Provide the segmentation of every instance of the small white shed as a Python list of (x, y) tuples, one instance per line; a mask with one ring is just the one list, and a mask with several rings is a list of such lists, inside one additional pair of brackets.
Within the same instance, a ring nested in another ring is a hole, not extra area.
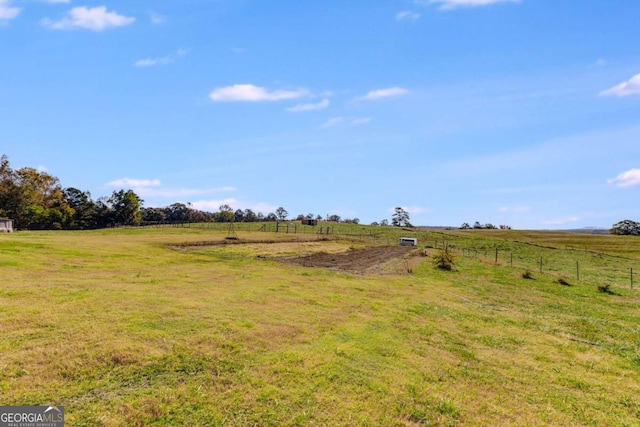
[(404, 246), (416, 246), (418, 245), (417, 238), (401, 237), (399, 239), (399, 245)]
[(0, 232), (13, 232), (13, 221), (12, 219), (4, 218), (0, 218)]

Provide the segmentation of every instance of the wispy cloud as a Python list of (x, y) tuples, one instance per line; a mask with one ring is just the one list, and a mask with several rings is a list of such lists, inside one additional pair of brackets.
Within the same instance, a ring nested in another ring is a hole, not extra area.
[(367, 117), (362, 117), (364, 118), (356, 118), (352, 120), (351, 119), (351, 124), (354, 125), (360, 125), (367, 124), (371, 122), (371, 118)]
[(111, 181), (106, 184), (107, 187), (124, 189), (123, 188), (132, 190), (142, 197), (174, 198), (189, 197), (224, 192), (232, 192), (238, 190), (234, 187), (228, 186), (222, 187), (201, 189), (179, 188), (169, 188), (163, 187), (161, 181), (157, 179), (141, 179), (123, 178)]
[(396, 14), (395, 20), (396, 18), (396, 21), (415, 21), (419, 19), (421, 15), (420, 13), (409, 11), (401, 11)]
[(356, 100), (361, 101), (367, 101), (374, 100), (391, 97), (401, 96), (409, 93), (409, 90), (401, 87), (389, 87), (391, 88), (386, 88), (374, 90), (369, 92), (365, 95), (356, 99)]
[(149, 67), (167, 65), (175, 63), (178, 58), (186, 56), (188, 50), (180, 49), (173, 54), (162, 57), (156, 58), (147, 58), (136, 61), (134, 64), (137, 67)]
[(157, 25), (162, 24), (166, 22), (166, 17), (163, 15), (159, 13), (155, 12), (149, 12), (149, 18), (151, 22), (152, 23)]
[(308, 94), (308, 91), (304, 89), (288, 90), (271, 90), (251, 84), (237, 84), (231, 86), (216, 88), (209, 95), (210, 99), (217, 102), (252, 102), (275, 101), (299, 98)]
[(46, 18), (41, 21), (42, 25), (51, 29), (57, 30), (86, 29), (94, 31), (102, 31), (106, 29), (129, 25), (135, 22), (135, 18), (122, 15), (115, 12), (108, 12), (105, 6), (101, 6), (90, 8), (82, 6), (83, 7), (75, 7), (70, 10), (65, 17), (60, 20), (56, 21)]
[(341, 125), (355, 126), (367, 124), (371, 122), (371, 118), (367, 117), (358, 118), (338, 117), (333, 117), (324, 122), (321, 126), (321, 128), (329, 128)]
[(292, 107), (286, 109), (287, 111), (292, 112), (303, 112), (315, 110), (324, 109), (330, 105), (330, 101), (328, 99), (324, 99), (317, 103), (299, 104)]
[(419, 0), (415, 3), (424, 4), (439, 4), (439, 10), (451, 10), (459, 8), (468, 7), (474, 7), (487, 6), (499, 3), (519, 3), (521, 0)]
[(636, 169), (634, 168), (620, 174), (615, 178), (607, 181), (610, 185), (613, 185), (624, 188), (631, 187), (640, 186), (640, 169)]
[(342, 117), (333, 117), (324, 122), (321, 126), (323, 128), (327, 128), (334, 127), (344, 122), (345, 119)]
[(640, 74), (637, 74), (631, 78), (631, 79), (609, 89), (601, 92), (599, 96), (614, 96), (623, 97), (631, 95), (640, 95)]
[(17, 7), (11, 6), (11, 0), (0, 0), (0, 23), (11, 20), (17, 17), (21, 11), (21, 9)]
[(161, 185), (161, 181), (157, 179), (151, 179), (153, 180), (145, 179), (140, 179), (123, 178), (114, 180), (107, 183), (106, 185), (110, 187), (130, 187), (128, 188), (135, 187), (157, 187)]
[(510, 207), (501, 207), (499, 210), (500, 213), (523, 213), (528, 212), (530, 211), (530, 207), (526, 206), (512, 206)]

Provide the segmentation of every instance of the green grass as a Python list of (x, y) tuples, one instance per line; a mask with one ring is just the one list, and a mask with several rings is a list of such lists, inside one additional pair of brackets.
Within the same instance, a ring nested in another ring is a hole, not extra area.
[[(395, 238), (402, 232), (389, 228), (344, 228), (355, 235), (357, 231), (381, 233), (377, 239), (337, 240), (304, 243), (302, 236), (239, 230), (240, 240), (283, 240), (280, 244), (174, 247), (178, 243), (224, 240), (226, 227), (125, 229), (87, 232), (27, 232), (0, 236), (0, 400), (6, 405), (47, 404), (64, 405), (68, 426), (274, 425), (471, 426), (561, 425), (565, 426), (640, 425), (640, 329), (640, 296), (622, 283), (614, 285), (615, 295), (598, 293), (599, 269), (613, 269), (622, 258), (606, 257), (581, 282), (566, 277), (572, 286), (559, 285), (557, 271), (533, 272), (534, 281), (521, 278), (522, 268), (511, 268), (508, 263), (458, 256), (455, 272), (436, 270), (427, 257), (405, 275), (361, 276), (281, 264), (262, 258), (267, 255), (334, 251)], [(531, 232), (421, 232), (420, 245), (446, 240), (457, 247), (518, 249), (525, 253), (552, 252), (570, 263), (577, 254), (586, 265), (590, 250), (637, 260), (640, 248), (633, 239)]]

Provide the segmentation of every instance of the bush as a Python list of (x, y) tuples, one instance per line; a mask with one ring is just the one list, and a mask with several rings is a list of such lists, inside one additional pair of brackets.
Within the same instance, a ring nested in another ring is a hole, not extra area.
[(612, 289), (611, 291), (611, 286), (610, 284), (606, 284), (604, 285), (599, 285), (597, 288), (598, 292), (603, 293), (605, 293), (611, 295), (615, 295), (615, 293)]
[(433, 259), (434, 266), (439, 269), (444, 270), (450, 271), (455, 270), (455, 256), (451, 253), (445, 250), (442, 250), (434, 256)]

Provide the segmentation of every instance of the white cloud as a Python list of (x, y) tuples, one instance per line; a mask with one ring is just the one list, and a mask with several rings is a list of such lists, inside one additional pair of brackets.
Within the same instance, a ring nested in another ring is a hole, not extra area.
[(419, 19), (421, 15), (420, 13), (408, 11), (401, 11), (396, 14), (395, 20), (396, 18), (396, 21), (415, 21)]
[(242, 101), (249, 102), (276, 101), (290, 99), (295, 99), (307, 95), (308, 91), (304, 89), (290, 90), (271, 90), (251, 84), (237, 84), (235, 85), (218, 88), (214, 90), (209, 94), (209, 98), (214, 101), (221, 102), (231, 102)]
[(108, 12), (105, 6), (100, 6), (91, 8), (83, 7), (75, 7), (70, 10), (65, 17), (58, 21), (53, 21), (47, 18), (41, 21), (42, 25), (55, 30), (68, 30), (76, 28), (88, 29), (95, 31), (101, 31), (108, 28), (124, 26), (132, 24), (136, 18), (117, 14), (116, 12)]
[(529, 212), (530, 208), (526, 206), (515, 206), (511, 207), (501, 207), (499, 210), (500, 213), (522, 213)]
[(106, 186), (114, 188), (124, 188), (131, 189), (139, 195), (145, 197), (174, 198), (197, 196), (222, 192), (232, 192), (237, 190), (235, 187), (229, 186), (215, 188), (201, 189), (175, 188), (163, 188), (160, 180), (156, 179), (140, 179), (122, 178), (107, 183)]
[(317, 103), (299, 104), (293, 107), (285, 109), (290, 112), (303, 112), (321, 109), (327, 108), (330, 104), (330, 102), (327, 98)]
[(607, 181), (609, 184), (624, 188), (629, 187), (640, 186), (640, 169), (631, 169), (618, 175), (615, 179), (611, 179)]
[(174, 63), (178, 58), (183, 57), (187, 54), (187, 50), (183, 49), (179, 49), (176, 53), (163, 57), (157, 58), (147, 58), (136, 61), (134, 64), (137, 67), (150, 67), (155, 66), (168, 65)]
[(123, 179), (118, 179), (107, 183), (107, 186), (112, 187), (157, 187), (161, 185), (161, 181), (157, 179), (149, 180), (145, 180), (126, 178), (121, 178)]
[(499, 3), (519, 3), (521, 0), (421, 0), (416, 3), (425, 4), (439, 4), (439, 10), (451, 10), (464, 7), (474, 7), (487, 6)]
[(16, 18), (21, 11), (21, 8), (11, 6), (11, 0), (0, 0), (0, 24), (2, 21), (6, 21)]
[(622, 83), (607, 90), (601, 92), (599, 96), (614, 96), (623, 97), (631, 95), (636, 95), (640, 94), (640, 74), (637, 74), (627, 81)]
[(365, 95), (356, 100), (362, 100), (366, 101), (371, 100), (375, 100), (383, 98), (399, 96), (409, 93), (407, 89), (399, 87), (391, 87), (389, 88), (379, 89), (371, 91)]
[(579, 221), (580, 217), (573, 216), (571, 217), (558, 219), (546, 220), (541, 222), (541, 224), (546, 225), (564, 225)]

